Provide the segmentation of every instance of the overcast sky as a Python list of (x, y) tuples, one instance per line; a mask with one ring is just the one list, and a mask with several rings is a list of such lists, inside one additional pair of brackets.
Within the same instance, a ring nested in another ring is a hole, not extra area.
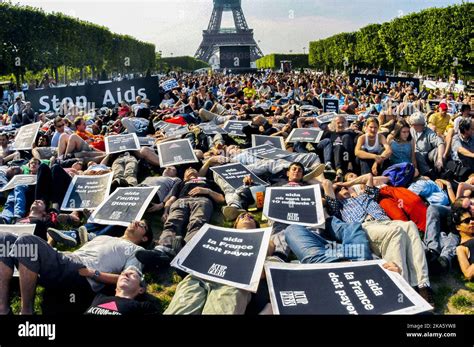
[[(255, 39), (260, 42), (260, 47), (265, 54), (279, 52), (303, 52), (303, 48), (307, 51), (309, 41), (327, 37), (340, 32), (354, 31), (370, 23), (381, 23), (399, 16), (431, 7), (442, 7), (463, 2), (461, 0), (242, 0), (242, 5), (248, 24), (254, 31)], [(161, 50), (164, 56), (194, 55), (202, 39), (202, 30), (206, 29), (212, 12), (213, 0), (100, 0), (19, 0), (18, 3), (42, 8), (47, 12), (61, 12), (72, 16), (108, 27), (112, 32), (127, 34), (144, 41), (155, 44), (157, 51)], [(233, 20), (230, 13), (224, 16), (223, 27), (233, 27)]]

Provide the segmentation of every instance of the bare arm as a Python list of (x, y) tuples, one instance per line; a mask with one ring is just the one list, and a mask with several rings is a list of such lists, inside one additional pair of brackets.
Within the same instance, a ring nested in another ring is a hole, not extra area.
[(375, 160), (377, 156), (376, 154), (370, 153), (367, 152), (362, 149), (362, 146), (365, 140), (365, 138), (364, 136), (360, 136), (357, 141), (355, 149), (355, 154), (358, 158), (363, 159), (373, 159)]
[(468, 258), (468, 254), (469, 250), (467, 247), (459, 245), (456, 249), (457, 256), (460, 267), (462, 272), (467, 279), (470, 280), (474, 277), (474, 264), (470, 264)]

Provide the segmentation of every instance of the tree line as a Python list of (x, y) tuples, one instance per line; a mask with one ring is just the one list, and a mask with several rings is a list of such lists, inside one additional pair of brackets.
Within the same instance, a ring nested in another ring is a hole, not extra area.
[(18, 84), (27, 71), (38, 72), (53, 69), (57, 81), (59, 67), (67, 67), (80, 69), (81, 73), (85, 70), (92, 72), (93, 77), (97, 77), (105, 71), (109, 73), (121, 73), (144, 72), (155, 67), (155, 46), (135, 39), (129, 36), (112, 33), (108, 28), (70, 17), (60, 13), (49, 14), (39, 9), (26, 6), (13, 5), (6, 3), (0, 3), (0, 75), (15, 73)]
[(474, 3), (466, 2), (461, 4), (442, 8), (432, 8), (404, 16), (382, 24), (373, 24), (366, 26), (355, 32), (338, 34), (325, 39), (310, 42), (309, 59), (310, 66), (327, 71), (336, 69), (341, 70), (348, 67), (368, 68), (381, 67), (389, 71), (393, 69), (445, 77), (453, 73), (457, 75), (466, 77), (474, 75)]
[(309, 67), (308, 60), (308, 54), (269, 54), (261, 58), (256, 61), (257, 67), (259, 69), (268, 69), (266, 68), (274, 69), (278, 69), (281, 65), (281, 61), (292, 61), (292, 68), (295, 69), (305, 68)]

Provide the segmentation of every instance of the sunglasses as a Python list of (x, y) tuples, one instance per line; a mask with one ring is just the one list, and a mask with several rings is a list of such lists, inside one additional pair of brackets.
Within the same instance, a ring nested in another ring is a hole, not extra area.
[(247, 213), (244, 213), (239, 216), (238, 216), (237, 220), (240, 220), (245, 219), (254, 221), (255, 219), (251, 214)]
[(461, 220), (460, 223), (463, 224), (463, 223), (470, 224), (473, 219), (472, 217), (468, 217), (468, 218)]

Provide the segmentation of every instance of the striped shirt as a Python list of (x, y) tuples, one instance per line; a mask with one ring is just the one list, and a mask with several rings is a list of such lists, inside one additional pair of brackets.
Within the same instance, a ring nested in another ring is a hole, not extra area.
[(364, 193), (354, 198), (350, 198), (342, 200), (336, 200), (326, 195), (326, 199), (329, 214), (334, 215), (346, 223), (356, 222), (361, 223), (368, 220), (377, 220), (381, 221), (390, 219), (381, 207), (377, 202), (379, 193), (379, 189), (376, 187), (372, 187), (366, 186)]

